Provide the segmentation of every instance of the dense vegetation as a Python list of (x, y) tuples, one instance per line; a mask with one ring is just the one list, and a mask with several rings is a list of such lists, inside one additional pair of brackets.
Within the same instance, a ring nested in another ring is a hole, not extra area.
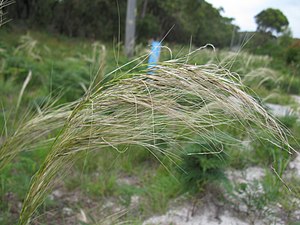
[[(20, 0), (9, 8), (9, 17), (22, 25), (41, 28), (67, 35), (71, 37), (78, 36), (111, 41), (111, 40), (122, 41), (125, 28), (126, 1), (94, 0), (85, 1), (69, 0), (40, 0), (30, 1)], [(166, 41), (173, 41), (183, 43), (188, 43), (192, 35), (193, 41), (196, 45), (202, 45), (208, 43), (212, 43), (218, 47), (229, 46), (232, 34), (236, 30), (236, 26), (232, 24), (233, 19), (222, 17), (220, 9), (216, 9), (210, 4), (203, 0), (199, 1), (189, 0), (184, 1), (176, 0), (168, 0), (164, 1), (152, 0), (139, 0), (137, 10), (137, 39), (144, 41), (156, 36), (163, 38), (174, 25), (176, 26), (171, 30), (171, 34), (166, 37)]]

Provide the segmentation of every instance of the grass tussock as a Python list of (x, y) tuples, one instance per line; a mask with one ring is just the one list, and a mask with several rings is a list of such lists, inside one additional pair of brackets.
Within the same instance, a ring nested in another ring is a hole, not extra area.
[(251, 71), (245, 75), (243, 79), (243, 83), (248, 86), (251, 86), (257, 88), (257, 89), (264, 85), (270, 89), (274, 87), (272, 86), (278, 86), (278, 85), (283, 78), (275, 71), (271, 69), (267, 68), (258, 68), (258, 69)]
[[(33, 178), (22, 208), (19, 224), (28, 224), (36, 209), (40, 205), (56, 179), (67, 171), (81, 155), (84, 151), (100, 151), (107, 146), (123, 154), (129, 146), (141, 146), (150, 151), (159, 161), (162, 154), (174, 162), (184, 150), (186, 144), (195, 143), (198, 137), (213, 145), (233, 144), (233, 137), (219, 134), (224, 133), (224, 127), (234, 127), (238, 124), (251, 135), (268, 141), (276, 145), (289, 147), (286, 136), (275, 120), (249, 95), (242, 90), (243, 86), (236, 77), (229, 72), (213, 64), (196, 66), (185, 64), (180, 61), (172, 60), (163, 63), (156, 67), (153, 75), (148, 75), (146, 71), (136, 74), (125, 74), (119, 78), (106, 83), (102, 86), (93, 85), (80, 100), (61, 107), (48, 107), (19, 126), (15, 133), (6, 139), (0, 148), (0, 170), (21, 151), (25, 150), (42, 141), (54, 141), (43, 164)], [(222, 146), (217, 152), (203, 152), (198, 154), (216, 154), (222, 151)], [(260, 137), (259, 131), (263, 132), (268, 135)], [(54, 130), (59, 130), (57, 135), (52, 135)]]

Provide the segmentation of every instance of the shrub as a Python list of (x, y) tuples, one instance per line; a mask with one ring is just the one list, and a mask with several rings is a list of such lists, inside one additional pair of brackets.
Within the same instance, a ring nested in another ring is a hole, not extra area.
[[(194, 192), (199, 192), (202, 186), (210, 182), (225, 179), (224, 170), (227, 163), (227, 157), (221, 144), (205, 143), (190, 144), (186, 148), (187, 154), (182, 155), (182, 161), (179, 168), (180, 176), (184, 186), (187, 191)], [(221, 153), (215, 153), (221, 151)]]
[(300, 62), (300, 40), (299, 40), (297, 41), (296, 41), (291, 45), (287, 48), (286, 53), (286, 60), (287, 64), (298, 64), (299, 66)]

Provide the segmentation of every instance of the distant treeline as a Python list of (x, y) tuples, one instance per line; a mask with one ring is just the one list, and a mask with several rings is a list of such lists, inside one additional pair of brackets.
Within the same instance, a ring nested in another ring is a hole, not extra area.
[[(44, 28), (50, 31), (59, 33), (74, 37), (77, 36), (107, 40), (118, 39), (123, 40), (125, 24), (127, 0), (19, 0), (9, 8), (9, 15), (17, 23), (36, 28)], [(137, 0), (137, 40), (144, 41), (155, 36), (161, 38), (165, 36), (172, 27), (172, 30), (166, 38), (168, 41), (188, 44), (191, 38), (195, 45), (202, 45), (207, 43), (211, 43), (218, 47), (224, 47), (229, 46), (233, 32), (237, 32), (237, 27), (232, 24), (232, 19), (221, 16), (222, 9), (216, 9), (210, 4), (203, 0)]]

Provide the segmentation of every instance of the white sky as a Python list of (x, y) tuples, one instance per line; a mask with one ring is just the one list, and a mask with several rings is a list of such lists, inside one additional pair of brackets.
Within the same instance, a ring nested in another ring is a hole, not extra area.
[(294, 37), (300, 38), (300, 0), (205, 0), (217, 8), (222, 7), (226, 10), (222, 14), (223, 16), (235, 18), (234, 23), (240, 27), (242, 31), (256, 31), (256, 25), (254, 17), (260, 12), (265, 9), (270, 8), (275, 8), (281, 10), (286, 17), (287, 17), (289, 22), (289, 26), (291, 29)]

